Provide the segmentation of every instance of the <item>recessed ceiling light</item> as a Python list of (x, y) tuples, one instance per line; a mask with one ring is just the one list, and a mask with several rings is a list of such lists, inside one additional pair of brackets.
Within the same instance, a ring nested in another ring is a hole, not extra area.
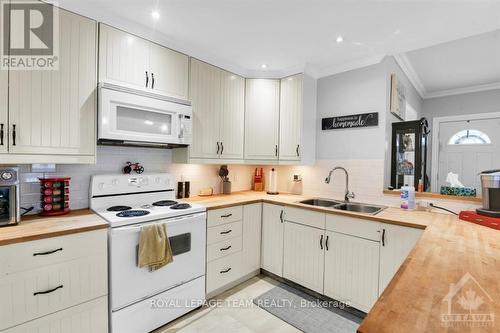
[(336, 38), (336, 42), (338, 43), (342, 43), (344, 40), (342, 36), (340, 35)]
[(268, 67), (267, 64), (262, 64), (261, 67), (262, 69), (266, 69)]
[(160, 14), (157, 10), (153, 10), (155, 11), (152, 11), (151, 15), (153, 19), (158, 20), (160, 18)]

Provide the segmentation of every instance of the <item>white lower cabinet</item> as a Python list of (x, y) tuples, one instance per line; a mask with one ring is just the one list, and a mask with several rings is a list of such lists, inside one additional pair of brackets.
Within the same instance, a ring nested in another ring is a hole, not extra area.
[(242, 257), (242, 265), (241, 270), (243, 275), (249, 274), (260, 269), (261, 265), (261, 246), (260, 248), (261, 240), (262, 218), (262, 204), (259, 203), (252, 204), (243, 206), (243, 234)]
[(8, 245), (0, 247), (0, 323), (0, 332), (93, 332), (98, 333), (107, 332), (107, 296), (108, 292), (107, 237), (107, 229), (99, 230)]
[(66, 309), (26, 323), (10, 328), (1, 332), (3, 333), (91, 333), (103, 333), (108, 332), (108, 316), (107, 295), (77, 306)]
[(219, 293), (232, 286), (234, 282), (253, 273), (257, 273), (260, 268), (260, 253), (262, 210), (262, 203), (257, 203), (248, 205), (223, 208), (209, 211), (207, 215), (207, 263), (206, 292), (209, 297), (214, 296)]
[(285, 221), (284, 224), (284, 242), (283, 277), (310, 289), (319, 293), (323, 293), (324, 254), (324, 230)]
[(282, 277), (283, 273), (283, 243), (284, 221), (284, 207), (279, 205), (264, 203), (262, 211), (262, 220), (261, 267), (265, 270), (270, 272), (278, 276)]
[(379, 291), (379, 296), (383, 292), (413, 248), (422, 234), (423, 230), (414, 228), (388, 224), (382, 224), (382, 233), (380, 251), (380, 268)]
[(332, 298), (343, 302), (367, 313), (378, 298), (379, 249), (379, 242), (334, 232), (326, 231), (325, 247), (324, 278), (324, 294)]

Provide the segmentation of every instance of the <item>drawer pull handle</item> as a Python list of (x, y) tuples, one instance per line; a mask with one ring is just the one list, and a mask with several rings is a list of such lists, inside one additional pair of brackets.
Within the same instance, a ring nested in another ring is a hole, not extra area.
[(51, 251), (36, 253), (33, 254), (33, 256), (49, 255), (63, 250), (63, 248), (59, 248)]
[(221, 248), (220, 251), (225, 251), (230, 249), (231, 247), (231, 245), (228, 246), (224, 248)]
[(220, 274), (228, 273), (231, 269), (232, 268), (228, 268), (228, 269), (220, 271)]
[(232, 232), (232, 230), (226, 230), (228, 231), (224, 231), (220, 232), (221, 235), (226, 234), (228, 234)]
[(229, 217), (233, 215), (232, 213), (225, 215), (221, 215), (221, 218), (225, 218)]
[(63, 288), (63, 285), (60, 285), (52, 289), (45, 291), (40, 292), (36, 292), (33, 294), (34, 296), (39, 295), (51, 293), (59, 289)]

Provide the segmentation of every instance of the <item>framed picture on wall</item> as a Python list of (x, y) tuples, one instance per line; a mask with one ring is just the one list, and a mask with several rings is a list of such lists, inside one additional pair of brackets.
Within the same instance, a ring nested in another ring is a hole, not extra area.
[(403, 121), (405, 120), (406, 108), (406, 91), (405, 87), (402, 83), (393, 72), (391, 75), (391, 83), (390, 106), (390, 112)]

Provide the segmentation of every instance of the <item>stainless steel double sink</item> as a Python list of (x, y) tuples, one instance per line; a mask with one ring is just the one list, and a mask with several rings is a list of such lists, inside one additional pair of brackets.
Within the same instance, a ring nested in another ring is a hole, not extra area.
[(382, 206), (369, 204), (359, 203), (354, 203), (342, 201), (327, 199), (315, 198), (303, 200), (298, 202), (299, 203), (312, 206), (322, 207), (345, 211), (355, 212), (367, 214), (374, 215), (386, 208), (386, 206)]

